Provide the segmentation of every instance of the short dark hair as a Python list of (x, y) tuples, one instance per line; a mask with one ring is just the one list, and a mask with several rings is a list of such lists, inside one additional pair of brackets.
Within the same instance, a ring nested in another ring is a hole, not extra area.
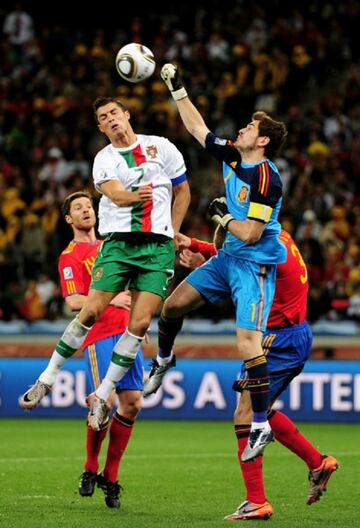
[(252, 116), (253, 120), (259, 121), (259, 136), (266, 136), (270, 139), (269, 143), (265, 146), (264, 153), (269, 159), (273, 159), (279, 152), (284, 143), (287, 136), (287, 129), (285, 123), (273, 120), (266, 112), (260, 111), (256, 111)]
[(93, 200), (91, 194), (86, 191), (77, 191), (67, 196), (64, 201), (61, 207), (61, 211), (63, 216), (69, 215), (70, 213), (71, 203), (75, 200), (83, 197), (88, 198), (93, 204)]
[(98, 124), (97, 111), (100, 107), (101, 107), (106, 105), (110, 103), (114, 103), (118, 106), (124, 111), (128, 110), (127, 109), (123, 103), (116, 98), (114, 97), (100, 97), (95, 100), (93, 104), (93, 108), (95, 120)]

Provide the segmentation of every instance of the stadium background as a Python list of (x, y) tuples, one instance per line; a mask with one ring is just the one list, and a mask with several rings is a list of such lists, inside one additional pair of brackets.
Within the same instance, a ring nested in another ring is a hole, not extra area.
[[(131, 6), (124, 10), (120, 3), (102, 6), (78, 2), (76, 11), (68, 1), (50, 5), (27, 1), (22, 4), (31, 21), (34, 33), (22, 34), (21, 20), (11, 36), (2, 30), (0, 43), (0, 413), (5, 439), (19, 436), (24, 427), (31, 446), (39, 426), (37, 420), (6, 421), (5, 416), (24, 416), (17, 406), (17, 397), (36, 376), (43, 357), (48, 355), (70, 316), (61, 299), (56, 267), (57, 257), (71, 236), (60, 216), (59, 205), (66, 194), (86, 187), (92, 190), (91, 167), (93, 156), (104, 144), (104, 138), (97, 133), (91, 110), (92, 100), (101, 95), (117, 94), (130, 110), (135, 130), (166, 136), (173, 140), (185, 156), (193, 199), (183, 227), (184, 234), (210, 240), (213, 228), (204, 214), (209, 200), (224, 193), (218, 167), (185, 131), (158, 72), (164, 62), (178, 61), (189, 93), (206, 118), (208, 126), (220, 136), (235, 138), (238, 127), (249, 121), (253, 109), (262, 108), (288, 123), (289, 138), (281, 157), (276, 160), (284, 178), (285, 196), (281, 216), (282, 225), (293, 234), (309, 267), (310, 290), (308, 312), (315, 336), (313, 356), (298, 393), (284, 396), (283, 407), (297, 419), (358, 422), (360, 406), (360, 197), (360, 69), (356, 43), (360, 7), (356, 1), (294, 1), (256, 2), (211, 0), (173, 6), (154, 1), (144, 11)], [(228, 386), (235, 372), (231, 306), (223, 305), (215, 308), (207, 305), (190, 315), (179, 340), (179, 356), (187, 358), (211, 357), (216, 363), (186, 359), (156, 405), (144, 410), (142, 416), (152, 418), (230, 419), (234, 400)], [(133, 86), (122, 81), (115, 71), (114, 56), (123, 43), (144, 42), (154, 52), (158, 66), (151, 80)], [(85, 416), (81, 398), (85, 390), (80, 357), (65, 372), (55, 398), (40, 409), (36, 416)], [(15, 3), (4, 0), (0, 7), (0, 24), (2, 28)], [(322, 439), (336, 455), (335, 424)], [(80, 469), (82, 428), (78, 430), (77, 456)], [(156, 341), (156, 323), (147, 355), (152, 355)], [(187, 273), (178, 266), (174, 287)], [(13, 445), (13, 460), (20, 459), (21, 445)], [(3, 462), (12, 450), (7, 442)], [(196, 422), (185, 431), (189, 438)], [(61, 425), (53, 445), (60, 441)], [(167, 428), (156, 427), (163, 437)], [(358, 432), (354, 424), (346, 431)], [(180, 402), (184, 393), (190, 401)], [(323, 430), (317, 425), (315, 435)]]

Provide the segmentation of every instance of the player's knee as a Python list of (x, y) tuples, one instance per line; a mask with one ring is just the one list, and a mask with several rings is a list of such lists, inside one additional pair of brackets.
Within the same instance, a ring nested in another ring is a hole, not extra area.
[(183, 314), (183, 310), (178, 298), (174, 297), (173, 299), (171, 296), (169, 298), (165, 300), (162, 311), (162, 313), (164, 317), (173, 318), (181, 317)]
[(93, 325), (97, 320), (100, 316), (103, 310), (100, 306), (94, 303), (88, 306), (84, 306), (81, 312), (81, 321), (84, 325), (89, 326)]
[(135, 419), (138, 413), (140, 412), (141, 408), (141, 398), (134, 398), (126, 401), (126, 403), (122, 403), (119, 407), (118, 412), (126, 417), (130, 418), (131, 419)]
[(145, 313), (144, 313), (140, 315), (142, 316), (138, 316), (135, 318), (131, 318), (130, 323), (129, 321), (128, 327), (129, 331), (133, 334), (141, 337), (145, 335), (148, 330), (149, 327), (151, 322), (151, 314)]
[(244, 337), (243, 337), (239, 339), (238, 340), (237, 344), (239, 353), (241, 358), (245, 360), (250, 359), (256, 356), (263, 354), (263, 352), (260, 345), (259, 346), (255, 346), (254, 340), (250, 338)]

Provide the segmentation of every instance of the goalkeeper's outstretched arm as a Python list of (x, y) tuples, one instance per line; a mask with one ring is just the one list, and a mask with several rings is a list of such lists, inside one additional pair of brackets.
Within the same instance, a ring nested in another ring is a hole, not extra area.
[(203, 118), (200, 113), (190, 100), (179, 74), (177, 67), (172, 64), (166, 64), (162, 67), (161, 76), (171, 93), (177, 105), (180, 115), (185, 126), (189, 133), (195, 137), (204, 148), (205, 146), (205, 140), (209, 130)]

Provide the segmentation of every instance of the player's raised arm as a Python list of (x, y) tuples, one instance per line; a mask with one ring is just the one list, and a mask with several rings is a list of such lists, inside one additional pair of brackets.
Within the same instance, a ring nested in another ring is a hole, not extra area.
[(171, 93), (176, 103), (183, 122), (189, 133), (195, 137), (204, 148), (205, 146), (205, 139), (209, 131), (208, 127), (205, 123), (203, 118), (197, 109), (193, 104), (189, 98), (186, 90), (184, 87), (177, 68), (174, 64), (166, 64), (162, 67), (161, 76)]

